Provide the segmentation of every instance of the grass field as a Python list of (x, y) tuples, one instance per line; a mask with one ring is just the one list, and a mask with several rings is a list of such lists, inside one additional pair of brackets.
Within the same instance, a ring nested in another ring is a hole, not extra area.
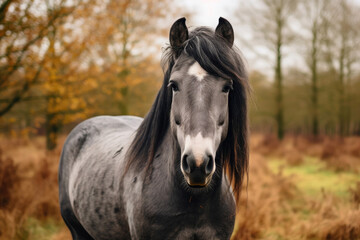
[(321, 196), (323, 192), (327, 192), (341, 198), (348, 199), (350, 196), (349, 188), (354, 188), (359, 177), (357, 173), (346, 171), (339, 172), (326, 168), (326, 164), (317, 158), (311, 157), (305, 157), (303, 164), (296, 166), (287, 165), (286, 159), (280, 159), (272, 158), (268, 163), (271, 170), (275, 173), (282, 173), (285, 177), (290, 177), (300, 191), (307, 196), (317, 198)]
[[(287, 137), (283, 142), (279, 142), (270, 136), (254, 135), (251, 140), (251, 153), (248, 188), (244, 188), (240, 202), (233, 239), (328, 239), (360, 239), (360, 138), (335, 139), (325, 138), (316, 141), (302, 137)], [(61, 219), (58, 206), (57, 169), (61, 146), (53, 152), (45, 152), (42, 138), (22, 140), (16, 139), (8, 139), (1, 137), (0, 142), (0, 239), (55, 240), (71, 239), (70, 235)], [(64, 141), (63, 137), (60, 142)]]

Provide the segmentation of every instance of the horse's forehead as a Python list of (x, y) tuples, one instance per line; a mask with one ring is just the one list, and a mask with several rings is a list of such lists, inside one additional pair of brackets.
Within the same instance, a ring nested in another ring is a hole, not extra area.
[(200, 65), (199, 63), (195, 61), (188, 69), (187, 74), (196, 78), (196, 80), (201, 82), (208, 74)]
[(173, 72), (182, 72), (187, 71), (194, 62), (196, 62), (195, 59), (189, 56), (185, 55), (181, 55), (176, 61), (175, 65), (174, 66)]
[(195, 87), (194, 84), (194, 80), (198, 80), (196, 82), (200, 83), (201, 82), (205, 79), (209, 79), (210, 75), (207, 71), (203, 69), (199, 63), (194, 59), (190, 57), (184, 57), (182, 58), (180, 57), (175, 65), (171, 75), (172, 80), (185, 81), (192, 86)]

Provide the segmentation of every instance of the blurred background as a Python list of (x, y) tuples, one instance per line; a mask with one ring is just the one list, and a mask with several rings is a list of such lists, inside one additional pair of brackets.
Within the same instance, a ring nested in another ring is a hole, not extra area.
[(250, 109), (251, 145), (249, 178), (243, 191), (232, 239), (360, 239), (360, 14), (360, 0), (237, 0), (196, 0), (190, 1), (146, 0), (0, 0), (0, 239), (50, 239), (55, 240), (72, 239), (61, 218), (58, 205), (57, 168), (62, 145), (67, 135), (76, 124), (90, 117), (100, 115), (129, 115), (145, 116), (161, 84), (163, 75), (160, 63), (162, 51), (168, 45), (168, 32), (173, 22), (184, 15), (189, 27), (205, 25), (214, 29), (220, 16), (229, 20), (234, 27), (236, 44), (246, 59), (252, 91), (249, 103)]

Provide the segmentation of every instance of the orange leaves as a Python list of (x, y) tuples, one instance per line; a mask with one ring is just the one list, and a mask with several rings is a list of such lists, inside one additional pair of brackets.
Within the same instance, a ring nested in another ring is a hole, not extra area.
[(96, 79), (91, 77), (89, 78), (87, 78), (84, 82), (84, 86), (85, 86), (91, 89), (94, 89), (98, 87), (98, 83)]

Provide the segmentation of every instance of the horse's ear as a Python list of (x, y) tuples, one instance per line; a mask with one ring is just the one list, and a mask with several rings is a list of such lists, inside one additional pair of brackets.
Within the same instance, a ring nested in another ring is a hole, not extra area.
[(175, 51), (177, 58), (182, 48), (183, 43), (188, 39), (188, 30), (185, 24), (185, 22), (186, 20), (185, 17), (178, 19), (172, 26), (170, 30), (169, 38), (171, 47)]
[(219, 20), (218, 26), (216, 28), (215, 33), (220, 36), (226, 40), (230, 47), (232, 47), (234, 40), (234, 32), (232, 26), (229, 21), (228, 21), (224, 18), (220, 17)]

